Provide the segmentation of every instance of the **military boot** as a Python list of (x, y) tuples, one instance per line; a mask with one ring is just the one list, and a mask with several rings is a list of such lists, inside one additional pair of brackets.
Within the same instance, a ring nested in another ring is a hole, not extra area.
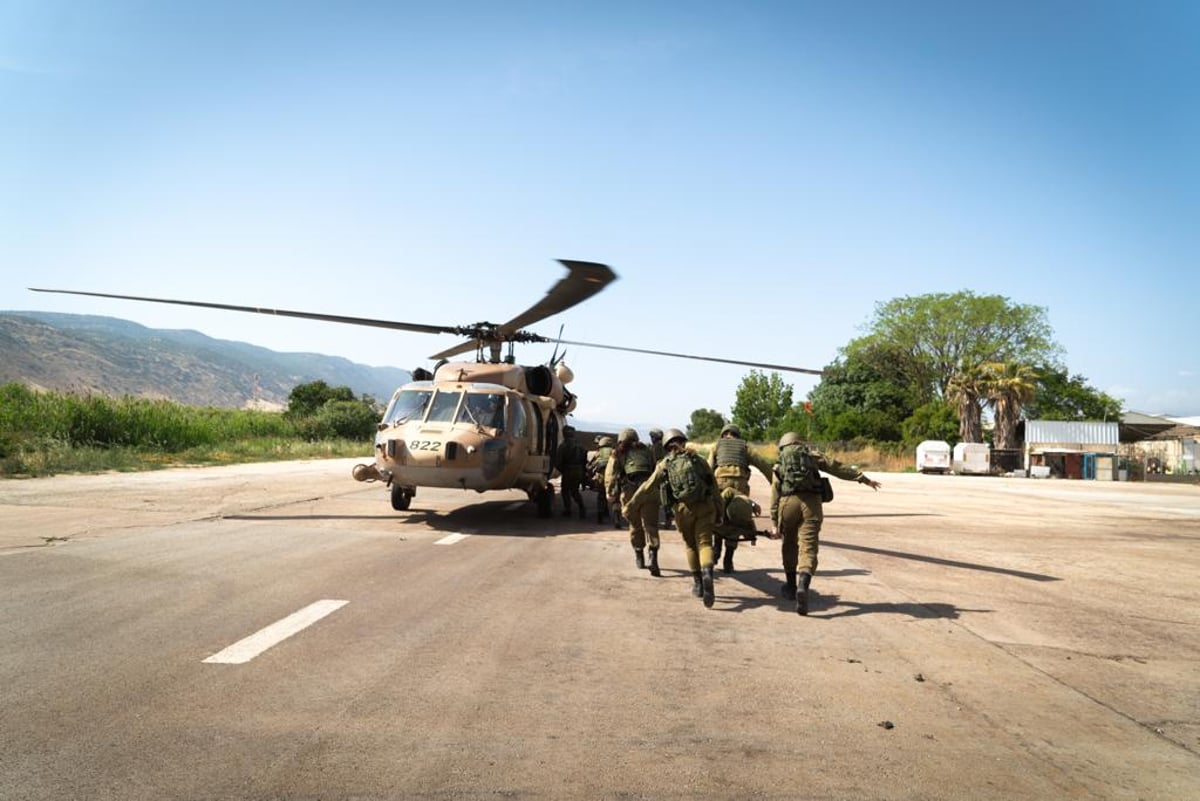
[(649, 548), (649, 554), (650, 558), (649, 565), (650, 574), (655, 577), (661, 577), (661, 573), (658, 562), (658, 548)]
[(806, 571), (799, 572), (799, 583), (795, 593), (796, 612), (801, 615), (807, 615), (808, 611), (808, 593), (812, 575)]
[(713, 554), (714, 564), (722, 558), (722, 552), (724, 544), (724, 538), (714, 533), (712, 546), (713, 550)]
[(782, 598), (793, 602), (796, 598), (797, 584), (797, 576), (795, 570), (791, 571), (785, 571), (785, 583), (781, 585), (780, 592)]
[(725, 549), (724, 556), (722, 562), (722, 569), (725, 574), (732, 574), (734, 571), (734, 564), (733, 560), (735, 547), (730, 546)]
[(644, 553), (643, 549), (637, 548), (639, 549), (635, 549), (635, 555), (636, 565), (638, 569), (645, 569), (646, 565), (645, 560)]
[(712, 567), (710, 566), (702, 569), (702, 593), (703, 603), (706, 608), (710, 608), (714, 605), (715, 597), (714, 591)]
[(702, 573), (699, 571), (693, 571), (693, 585), (691, 591), (694, 596), (699, 597), (703, 596)]

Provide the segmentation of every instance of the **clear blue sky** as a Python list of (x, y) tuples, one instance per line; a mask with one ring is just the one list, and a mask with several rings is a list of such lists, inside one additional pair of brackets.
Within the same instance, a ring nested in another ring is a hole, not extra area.
[[(226, 313), (28, 293), (28, 285), (164, 296), (450, 325), (507, 319), (535, 302), (562, 274), (557, 257), (608, 262), (621, 279), (585, 305), (532, 328), (576, 339), (821, 368), (867, 324), (877, 303), (901, 296), (967, 289), (1045, 308), (1070, 370), (1139, 411), (1200, 416), (1200, 2), (608, 3), (94, 2), (0, 0), (0, 308), (103, 314), (286, 350), (328, 352), (370, 364), (415, 367), (454, 339)], [(683, 425), (694, 408), (728, 412), (745, 369), (574, 348), (568, 351), (582, 418)], [(526, 363), (547, 359), (551, 348), (532, 345), (518, 355)], [(801, 399), (817, 379), (785, 373)]]

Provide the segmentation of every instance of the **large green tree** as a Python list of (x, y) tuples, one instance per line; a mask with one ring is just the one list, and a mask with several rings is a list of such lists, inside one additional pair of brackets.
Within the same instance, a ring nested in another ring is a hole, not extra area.
[(1000, 295), (980, 295), (965, 290), (954, 293), (938, 293), (898, 298), (877, 305), (866, 335), (851, 342), (846, 349), (847, 353), (859, 355), (881, 372), (919, 394), (921, 404), (936, 397), (949, 399), (952, 380), (957, 374), (990, 362), (1011, 362), (1028, 365), (1055, 362), (1061, 349), (1055, 342), (1043, 307), (1015, 303)]
[(744, 439), (755, 441), (764, 441), (769, 433), (787, 414), (792, 407), (793, 389), (791, 385), (785, 384), (778, 373), (765, 374), (757, 370), (752, 370), (743, 379), (736, 392), (732, 413), (732, 421), (739, 426)]
[(845, 352), (838, 360), (825, 368), (821, 381), (809, 394), (808, 399), (811, 404), (812, 420), (796, 419), (812, 429), (814, 439), (841, 440), (856, 438), (891, 441), (900, 439), (902, 422), (911, 415), (920, 394), (889, 376), (886, 363), (881, 366), (867, 360), (862, 352)]

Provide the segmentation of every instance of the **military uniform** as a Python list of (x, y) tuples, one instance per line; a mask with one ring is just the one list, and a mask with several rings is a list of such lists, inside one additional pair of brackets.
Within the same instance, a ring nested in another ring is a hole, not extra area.
[[(666, 456), (666, 450), (662, 440), (664, 431), (654, 428), (649, 431), (651, 442), (651, 448), (655, 464), (661, 461)], [(673, 512), (670, 504), (666, 496), (666, 491), (664, 487), (660, 493), (660, 505), (662, 512), (662, 522), (664, 527), (670, 527), (673, 523)]]
[(579, 516), (582, 520), (586, 513), (580, 488), (588, 460), (586, 449), (574, 438), (575, 431), (574, 427), (566, 426), (563, 430), (563, 440), (558, 447), (556, 455), (557, 466), (561, 474), (561, 493), (565, 516), (571, 516), (573, 500), (577, 505)]
[(605, 475), (608, 464), (614, 449), (612, 437), (604, 436), (599, 439), (598, 443), (599, 447), (588, 463), (586, 469), (591, 485), (597, 491), (597, 523), (603, 523), (609, 519), (609, 507), (606, 495)]
[(668, 447), (676, 440), (680, 443), (679, 449), (669, 454), (657, 464), (653, 472), (631, 496), (625, 506), (632, 516), (646, 505), (657, 504), (659, 489), (665, 485), (674, 511), (676, 526), (683, 540), (688, 564), (693, 576), (693, 594), (702, 597), (706, 608), (714, 604), (713, 578), (712, 574), (713, 556), (712, 538), (717, 514), (715, 481), (707, 462), (686, 446), (686, 437), (675, 428), (666, 432)]
[[(621, 434), (606, 471), (606, 492), (610, 500), (618, 499), (623, 510), (636, 490), (653, 471), (655, 465), (652, 452), (647, 445), (638, 441), (636, 432), (631, 429), (624, 429)], [(657, 558), (660, 542), (658, 526), (659, 504), (657, 499), (652, 503), (643, 504), (635, 513), (627, 515), (631, 545), (634, 550), (637, 567), (641, 569), (647, 566), (644, 552), (648, 545), (650, 553), (650, 570), (654, 576), (660, 575)]]
[[(750, 498), (750, 467), (756, 467), (769, 483), (772, 479), (772, 463), (752, 450), (740, 434), (740, 430), (733, 424), (724, 427), (719, 438), (709, 452), (709, 465), (712, 469), (719, 494), (731, 487), (737, 494)], [(721, 559), (723, 554), (722, 569), (727, 573), (734, 571), (733, 555), (738, 546), (738, 540), (736, 536), (727, 538), (717, 537), (714, 542), (714, 559)]]
[[(807, 614), (807, 592), (818, 563), (819, 534), (823, 520), (823, 504), (820, 472), (824, 471), (841, 479), (863, 483), (878, 489), (879, 483), (870, 479), (859, 469), (828, 458), (818, 451), (808, 450), (798, 435), (788, 433), (780, 439), (780, 457), (775, 466), (772, 487), (771, 517), (782, 540), (782, 559), (786, 581), (780, 592), (786, 599), (795, 600), (798, 614)], [(789, 466), (795, 459), (798, 464), (807, 459), (807, 468), (802, 469), (803, 476), (799, 479), (789, 475)]]

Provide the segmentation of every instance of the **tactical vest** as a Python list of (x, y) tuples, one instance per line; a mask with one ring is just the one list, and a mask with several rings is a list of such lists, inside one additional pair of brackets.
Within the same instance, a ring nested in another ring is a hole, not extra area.
[(606, 446), (599, 449), (588, 464), (588, 471), (602, 481), (603, 481), (605, 470), (614, 449), (610, 446)]
[(642, 445), (641, 447), (635, 446), (630, 448), (625, 454), (622, 464), (622, 468), (626, 478), (631, 479), (638, 476), (642, 481), (653, 472), (655, 465), (652, 453), (649, 448)]
[(782, 495), (793, 495), (803, 492), (818, 493), (822, 491), (820, 474), (815, 460), (805, 448), (798, 446), (785, 447), (780, 453), (777, 470), (780, 481), (780, 491)]
[(748, 447), (746, 441), (738, 438), (720, 438), (715, 445), (715, 457), (717, 466), (735, 466), (744, 470), (748, 470), (750, 466), (748, 455)]
[(676, 502), (692, 503), (706, 499), (710, 489), (704, 479), (704, 474), (695, 463), (701, 458), (690, 452), (672, 454), (666, 458), (667, 481), (671, 498)]

